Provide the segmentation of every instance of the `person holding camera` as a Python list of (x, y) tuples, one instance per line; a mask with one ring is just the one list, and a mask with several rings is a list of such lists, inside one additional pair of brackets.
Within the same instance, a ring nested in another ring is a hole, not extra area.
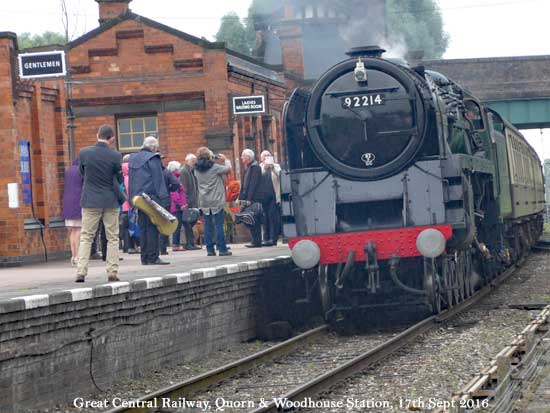
[[(187, 206), (182, 212), (182, 219), (184, 216), (184, 212), (190, 212), (190, 210), (198, 208), (198, 185), (194, 170), (198, 158), (193, 154), (188, 154), (185, 159), (185, 163), (180, 170), (180, 180), (185, 192)], [(182, 224), (185, 231), (186, 242), (185, 249), (188, 250), (197, 250), (202, 248), (195, 246), (193, 228), (197, 220), (187, 218), (182, 220)]]
[(228, 249), (225, 241), (224, 224), (224, 209), (226, 201), (224, 182), (223, 177), (231, 172), (231, 166), (229, 162), (223, 154), (214, 156), (211, 150), (206, 147), (200, 147), (197, 152), (197, 161), (195, 169), (195, 174), (198, 184), (199, 208), (204, 216), (204, 237), (208, 256), (216, 256), (212, 234), (215, 226), (216, 238), (216, 242), (220, 256), (229, 256), (233, 254)]
[[(256, 161), (254, 152), (249, 149), (244, 149), (241, 155), (241, 160), (245, 166), (244, 174), (242, 178), (241, 189), (239, 196), (239, 199), (243, 208), (246, 208), (250, 206), (254, 203), (262, 203), (261, 179), (262, 173), (261, 168)], [(261, 232), (261, 220), (257, 219), (250, 227), (251, 237), (251, 243), (244, 245), (249, 248), (257, 248), (262, 247)]]
[(274, 158), (269, 151), (265, 150), (260, 154), (260, 165), (262, 173), (261, 181), (262, 199), (262, 208), (265, 219), (264, 232), (264, 240), (261, 246), (276, 246), (279, 234), (280, 224), (280, 217), (279, 206), (281, 201), (280, 180), (281, 168), (279, 164), (275, 163)]

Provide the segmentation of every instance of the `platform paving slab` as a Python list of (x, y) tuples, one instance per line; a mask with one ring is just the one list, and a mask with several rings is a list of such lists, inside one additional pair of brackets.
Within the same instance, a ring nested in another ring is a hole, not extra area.
[[(261, 260), (290, 255), (290, 251), (287, 245), (250, 249), (241, 244), (232, 244), (233, 255), (225, 257), (207, 257), (205, 249), (192, 251), (171, 252), (166, 256), (161, 256), (162, 260), (169, 261), (171, 265), (147, 266), (141, 265), (139, 254), (119, 254), (123, 259), (119, 264), (119, 277), (122, 283), (110, 283), (111, 287), (105, 287), (111, 289), (129, 288), (127, 282), (143, 279), (144, 288), (151, 288), (155, 282), (160, 286), (164, 283), (178, 283), (177, 277), (192, 277), (200, 269), (204, 276), (216, 275), (216, 267), (225, 266), (223, 270), (218, 267), (218, 271), (237, 272), (243, 265), (250, 269), (263, 265)], [(90, 287), (100, 286), (107, 283), (106, 263), (100, 260), (91, 260), (88, 275), (84, 283), (75, 283), (76, 269), (68, 261), (55, 261), (13, 268), (0, 268), (0, 300), (4, 301), (17, 297), (23, 300), (13, 300), (13, 305), (18, 306), (23, 301), (27, 309), (33, 306), (41, 306), (44, 299), (64, 300), (70, 297), (70, 301), (86, 299), (92, 293)], [(98, 294), (98, 289), (94, 289), (94, 294)], [(168, 275), (175, 275), (172, 277), (161, 277)], [(140, 283), (132, 283), (136, 286)]]

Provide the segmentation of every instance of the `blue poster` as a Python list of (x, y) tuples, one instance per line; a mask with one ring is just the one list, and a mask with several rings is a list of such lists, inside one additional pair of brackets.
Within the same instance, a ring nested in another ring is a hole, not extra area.
[(20, 159), (21, 180), (22, 194), (22, 203), (26, 204), (30, 204), (32, 201), (31, 173), (30, 158), (30, 142), (25, 140), (19, 141)]

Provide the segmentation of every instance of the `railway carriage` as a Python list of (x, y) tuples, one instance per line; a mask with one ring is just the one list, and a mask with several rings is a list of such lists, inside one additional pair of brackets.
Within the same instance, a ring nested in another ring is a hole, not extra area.
[(348, 59), (331, 68), (309, 89), (295, 89), (285, 109), (286, 167), (282, 180), (283, 231), (289, 242), (294, 262), (301, 267), (310, 286), (316, 285), (326, 318), (332, 320), (378, 307), (425, 304), (435, 313), (460, 303), (525, 254), (542, 233), (544, 201), (543, 176), (539, 158), (517, 129), (481, 103), (466, 90), (441, 74), (421, 67), (411, 68), (403, 62), (381, 58), (384, 50), (371, 46), (351, 49)]

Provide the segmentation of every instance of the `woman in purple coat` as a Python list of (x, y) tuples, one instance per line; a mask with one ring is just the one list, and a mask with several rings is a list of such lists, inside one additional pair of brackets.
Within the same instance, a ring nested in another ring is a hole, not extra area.
[(71, 252), (72, 254), (71, 262), (72, 266), (76, 266), (78, 262), (78, 253), (80, 241), (80, 237), (82, 222), (81, 207), (80, 203), (83, 185), (83, 178), (80, 174), (79, 169), (79, 159), (76, 159), (70, 167), (65, 171), (63, 210), (63, 216), (65, 219), (65, 224), (69, 232)]

